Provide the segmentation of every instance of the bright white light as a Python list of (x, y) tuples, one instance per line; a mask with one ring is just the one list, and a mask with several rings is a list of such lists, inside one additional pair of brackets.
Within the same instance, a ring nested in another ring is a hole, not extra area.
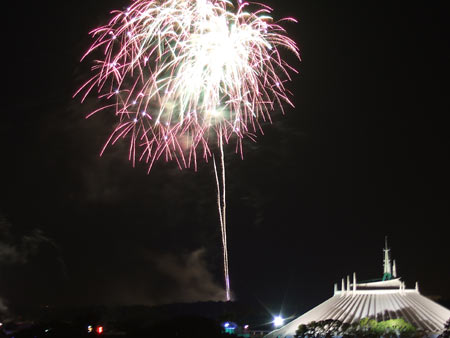
[(245, 325), (244, 328), (246, 331), (249, 327), (249, 325)]
[(230, 325), (229, 324), (227, 321), (224, 325), (225, 329), (226, 328)]
[(280, 316), (275, 316), (273, 322), (273, 323), (275, 327), (279, 327), (283, 325), (284, 323), (284, 319)]
[(209, 110), (209, 114), (214, 117), (217, 117), (222, 115), (222, 112), (218, 110), (214, 109), (210, 111)]

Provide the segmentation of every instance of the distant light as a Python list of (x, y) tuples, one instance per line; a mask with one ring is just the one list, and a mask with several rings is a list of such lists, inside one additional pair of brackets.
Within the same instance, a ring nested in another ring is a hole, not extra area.
[(273, 323), (275, 327), (279, 327), (283, 325), (284, 323), (284, 319), (280, 316), (275, 316), (273, 322)]
[(93, 330), (92, 326), (90, 324), (87, 328), (88, 333), (91, 333)]
[(244, 328), (246, 331), (249, 327), (249, 325), (245, 325)]
[(103, 332), (103, 327), (102, 326), (98, 326), (96, 331), (98, 334), (102, 334)]
[(225, 329), (225, 332), (228, 333), (233, 333), (236, 328), (238, 327), (236, 323), (232, 322), (226, 322), (222, 324)]

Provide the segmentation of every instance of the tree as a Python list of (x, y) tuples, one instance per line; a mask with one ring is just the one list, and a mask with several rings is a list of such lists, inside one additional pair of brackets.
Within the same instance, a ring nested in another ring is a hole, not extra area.
[(444, 330), (441, 335), (438, 336), (438, 338), (450, 338), (450, 318), (449, 318), (446, 323), (444, 327)]
[(303, 324), (301, 324), (296, 331), (295, 336), (293, 337), (298, 338), (302, 338), (306, 337), (306, 334), (308, 330), (307, 326)]
[[(354, 337), (359, 337), (376, 338), (382, 336), (386, 338), (390, 337), (394, 338), (401, 337), (421, 337), (425, 334), (418, 330), (411, 324), (402, 319), (393, 319), (379, 322), (373, 319), (368, 318), (364, 318), (359, 321), (351, 324), (347, 323), (343, 323), (339, 321), (327, 320), (316, 322), (312, 322), (306, 325), (303, 324), (298, 327), (295, 337), (297, 338), (314, 337), (326, 337), (341, 336), (345, 338)], [(449, 336), (442, 336), (442, 338), (450, 338)], [(450, 328), (450, 323), (448, 325)]]

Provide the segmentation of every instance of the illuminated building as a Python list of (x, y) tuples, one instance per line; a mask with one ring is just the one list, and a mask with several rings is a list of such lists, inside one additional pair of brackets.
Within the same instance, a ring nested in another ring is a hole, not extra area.
[(353, 274), (353, 282), (348, 275), (346, 281), (342, 278), (341, 289), (335, 284), (333, 296), (321, 304), (280, 328), (269, 333), (265, 338), (293, 338), (299, 325), (328, 320), (332, 320), (350, 324), (359, 322), (364, 318), (374, 319), (378, 321), (384, 321), (392, 319), (402, 319), (410, 323), (418, 329), (426, 332), (431, 335), (436, 335), (443, 330), (446, 322), (450, 317), (450, 310), (438, 304), (420, 293), (417, 281), (414, 289), (407, 289), (404, 282), (397, 275), (395, 260), (392, 265), (387, 244), (384, 250), (384, 273), (382, 278), (378, 280), (358, 283), (356, 279), (356, 273)]

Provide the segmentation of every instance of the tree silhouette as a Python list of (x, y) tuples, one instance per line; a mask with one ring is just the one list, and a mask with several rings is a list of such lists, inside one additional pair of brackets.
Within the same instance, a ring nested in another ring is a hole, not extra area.
[(446, 323), (444, 327), (444, 330), (441, 335), (438, 336), (438, 338), (450, 338), (450, 318), (449, 318)]

